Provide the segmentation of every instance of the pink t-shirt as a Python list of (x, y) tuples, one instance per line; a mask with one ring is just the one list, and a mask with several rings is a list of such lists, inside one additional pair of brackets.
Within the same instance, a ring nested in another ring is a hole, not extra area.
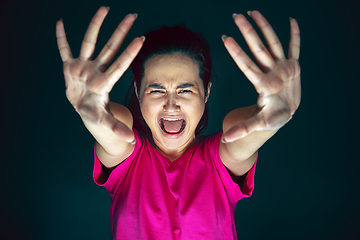
[(161, 154), (149, 141), (134, 130), (135, 136), (137, 141), (133, 153), (107, 176), (103, 166), (95, 154), (95, 160), (93, 178), (98, 185), (103, 186), (109, 191), (111, 198), (110, 219), (112, 235), (112, 239), (131, 240), (138, 239), (145, 240), (194, 239), (198, 240), (225, 239), (237, 239), (234, 216), (237, 201), (244, 197), (251, 196), (254, 186), (255, 163), (246, 176), (241, 187), (233, 181), (219, 156), (219, 143), (222, 132), (208, 137), (201, 138), (190, 147), (183, 156), (172, 162)]

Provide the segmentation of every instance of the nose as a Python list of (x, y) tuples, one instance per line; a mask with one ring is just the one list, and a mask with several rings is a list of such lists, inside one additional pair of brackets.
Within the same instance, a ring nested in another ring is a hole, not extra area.
[(166, 112), (171, 113), (180, 112), (180, 107), (177, 103), (176, 95), (172, 93), (168, 93), (164, 103), (163, 110)]

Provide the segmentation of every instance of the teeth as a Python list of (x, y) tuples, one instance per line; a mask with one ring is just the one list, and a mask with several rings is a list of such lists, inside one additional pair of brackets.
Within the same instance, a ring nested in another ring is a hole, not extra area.
[(164, 120), (169, 121), (178, 121), (183, 119), (174, 119), (170, 118), (172, 119), (168, 118), (163, 118)]

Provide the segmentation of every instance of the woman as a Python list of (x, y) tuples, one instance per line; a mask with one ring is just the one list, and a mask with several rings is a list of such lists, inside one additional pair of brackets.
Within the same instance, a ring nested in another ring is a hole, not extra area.
[[(206, 44), (195, 34), (194, 46), (199, 42), (202, 47), (200, 54), (194, 50), (177, 49), (158, 51), (150, 43), (159, 40), (159, 32), (134, 39), (114, 63), (109, 66), (137, 16), (133, 13), (126, 16), (96, 59), (91, 61), (100, 27), (109, 9), (102, 6), (92, 20), (84, 38), (79, 57), (74, 60), (66, 39), (62, 21), (57, 22), (57, 36), (59, 49), (64, 65), (67, 97), (81, 117), (86, 127), (96, 139), (95, 152), (94, 181), (108, 189), (112, 200), (110, 214), (113, 239), (236, 239), (234, 216), (236, 202), (242, 198), (251, 195), (258, 148), (289, 121), (300, 103), (300, 69), (298, 61), (300, 41), (299, 30), (296, 20), (290, 18), (291, 34), (288, 58), (285, 58), (282, 47), (276, 35), (266, 20), (258, 11), (248, 12), (263, 33), (269, 47), (269, 52), (243, 14), (233, 15), (235, 21), (256, 59), (260, 68), (249, 59), (232, 37), (221, 36), (225, 47), (239, 67), (255, 87), (259, 97), (256, 105), (232, 110), (223, 120), (223, 132), (206, 137), (199, 136), (207, 118), (204, 114), (211, 87), (210, 77), (211, 65)], [(134, 92), (139, 108), (131, 102), (131, 111), (124, 106), (109, 101), (109, 91), (131, 63), (134, 74)], [(179, 37), (183, 36), (187, 30), (177, 28)], [(163, 28), (160, 32), (169, 31)]]

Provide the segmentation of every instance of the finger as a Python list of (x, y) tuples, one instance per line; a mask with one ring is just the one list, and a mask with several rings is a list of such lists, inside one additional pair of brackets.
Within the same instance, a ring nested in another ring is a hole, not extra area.
[(245, 17), (245, 16), (241, 14), (237, 14), (236, 17), (234, 14), (234, 20), (236, 24), (241, 32), (248, 45), (256, 60), (260, 66), (264, 71), (266, 71), (274, 66), (275, 63), (273, 58), (264, 45), (255, 30)]
[(234, 126), (225, 133), (222, 140), (224, 142), (232, 142), (244, 137), (255, 131), (263, 129), (262, 125), (261, 116), (258, 114), (253, 117), (248, 119), (245, 121), (238, 124)]
[(56, 23), (56, 29), (57, 43), (58, 47), (62, 60), (64, 63), (66, 62), (73, 57), (70, 47), (66, 38), (63, 22), (64, 21), (60, 20)]
[(293, 59), (292, 58), (297, 60), (299, 59), (300, 49), (300, 32), (298, 24), (296, 20), (297, 19), (290, 18), (291, 32), (291, 37), (289, 45), (288, 56), (289, 59)]
[(106, 84), (106, 88), (108, 92), (110, 92), (113, 86), (119, 79), (128, 68), (140, 50), (143, 45), (144, 40), (145, 42), (145, 37), (143, 36), (144, 37), (135, 38), (129, 45), (125, 50), (113, 64), (109, 67), (105, 73), (105, 76), (107, 80)]
[(281, 44), (276, 34), (273, 29), (269, 23), (263, 16), (260, 12), (256, 11), (252, 11), (251, 13), (250, 10), (248, 14), (249, 14), (255, 22), (261, 31), (267, 43), (267, 45), (272, 55), (275, 60), (284, 60), (285, 58), (284, 52)]
[(94, 52), (95, 46), (100, 28), (109, 10), (109, 9), (105, 7), (101, 7), (97, 12), (92, 19), (86, 32), (81, 46), (80, 54), (79, 58), (82, 60), (90, 60)]
[(104, 69), (110, 64), (119, 50), (126, 36), (133, 24), (137, 17), (137, 14), (128, 14), (124, 19), (119, 25), (105, 46), (102, 50), (99, 55), (95, 61), (96, 66), (100, 67)]
[(227, 38), (223, 38), (224, 44), (229, 53), (237, 65), (245, 75), (248, 79), (254, 86), (257, 90), (260, 85), (261, 80), (263, 76), (263, 72), (259, 68), (248, 56), (236, 42), (233, 38), (229, 37), (225, 37)]
[(107, 128), (112, 130), (116, 135), (125, 141), (129, 143), (134, 143), (135, 141), (135, 136), (132, 130), (129, 129), (125, 124), (121, 122), (111, 115), (107, 113), (106, 113), (102, 118), (100, 122), (101, 125)]

